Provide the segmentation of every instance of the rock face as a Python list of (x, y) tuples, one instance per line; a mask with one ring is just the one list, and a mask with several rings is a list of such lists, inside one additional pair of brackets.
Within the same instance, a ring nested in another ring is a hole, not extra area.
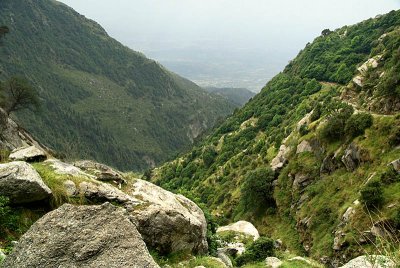
[(217, 233), (225, 232), (226, 231), (230, 231), (240, 233), (251, 236), (253, 237), (254, 241), (258, 239), (260, 237), (259, 234), (258, 230), (254, 227), (254, 225), (249, 222), (245, 221), (239, 221), (237, 222), (227, 226), (220, 227), (217, 229)]
[(287, 156), (291, 149), (292, 148), (285, 146), (287, 145), (282, 144), (276, 157), (272, 160), (270, 164), (273, 171), (277, 171), (283, 168), (283, 167), (287, 162)]
[(12, 162), (5, 164), (0, 164), (0, 194), (9, 198), (11, 203), (16, 204), (28, 203), (43, 200), (49, 198), (52, 194), (51, 190), (47, 187), (40, 176), (33, 167), (25, 162)]
[(348, 171), (353, 171), (358, 167), (360, 163), (365, 162), (368, 160), (368, 152), (359, 148), (356, 144), (352, 143), (351, 143), (345, 151), (345, 153), (341, 159), (343, 163)]
[(185, 250), (194, 253), (205, 253), (208, 248), (206, 237), (206, 233), (207, 225), (203, 211), (193, 202), (181, 195), (176, 195), (148, 182), (141, 180), (136, 180), (132, 187), (133, 189), (131, 196), (141, 201), (141, 204), (128, 209), (137, 226), (139, 231), (142, 235), (144, 240), (148, 246), (155, 249), (164, 254)]
[(354, 259), (349, 262), (340, 268), (394, 268), (396, 267), (393, 261), (391, 261), (388, 257), (376, 255), (372, 255), (370, 256), (361, 256)]
[(27, 146), (29, 147), (24, 147), (13, 150), (9, 157), (11, 160), (16, 161), (37, 162), (44, 161), (47, 157), (46, 153), (42, 150), (37, 148), (34, 146)]
[(98, 206), (74, 206), (67, 204), (47, 214), (35, 223), (21, 239), (13, 251), (6, 259), (3, 267), (18, 267), (22, 268), (35, 267), (77, 267), (110, 268), (114, 267), (151, 268), (160, 267), (154, 262), (134, 224), (130, 221), (123, 209), (117, 208), (108, 203)]
[(118, 184), (122, 184), (126, 183), (126, 181), (123, 177), (123, 175), (119, 172), (106, 165), (102, 164), (93, 161), (87, 160), (83, 160), (85, 161), (79, 161), (74, 163), (74, 167), (75, 166), (95, 176), (97, 180), (101, 181), (110, 182), (114, 182)]

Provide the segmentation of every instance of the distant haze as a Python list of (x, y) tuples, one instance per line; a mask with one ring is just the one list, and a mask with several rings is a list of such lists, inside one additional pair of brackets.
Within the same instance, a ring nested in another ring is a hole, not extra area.
[(110, 35), (134, 50), (143, 52), (148, 57), (156, 60), (171, 70), (192, 80), (202, 86), (231, 87), (243, 87), (258, 92), (265, 83), (281, 70), (306, 44), (310, 42), (326, 28), (335, 29), (345, 25), (353, 24), (368, 18), (400, 8), (400, 0), (282, 0), (276, 1), (262, 0), (98, 0), (61, 0), (80, 13), (100, 23)]

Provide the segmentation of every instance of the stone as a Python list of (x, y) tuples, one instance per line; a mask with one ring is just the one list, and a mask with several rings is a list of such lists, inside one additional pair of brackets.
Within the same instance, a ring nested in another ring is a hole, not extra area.
[(9, 156), (9, 159), (13, 161), (17, 161), (36, 162), (40, 162), (46, 160), (47, 156), (45, 152), (40, 149), (39, 149), (34, 146), (27, 146), (29, 147), (24, 147), (13, 150)]
[(132, 197), (111, 185), (105, 183), (95, 182), (85, 182), (80, 182), (78, 189), (79, 194), (84, 195), (87, 199), (92, 200), (99, 202), (116, 202), (120, 204), (129, 205), (137, 205), (141, 204), (141, 201), (136, 199), (137, 198)]
[(292, 148), (285, 146), (287, 145), (282, 144), (276, 157), (272, 160), (270, 164), (273, 171), (277, 171), (283, 168), (284, 166), (287, 162), (287, 157), (291, 149)]
[(35, 223), (31, 227), (21, 238), (18, 244), (4, 262), (4, 267), (18, 267), (22, 268), (35, 267), (80, 267), (107, 268), (132, 267), (155, 268), (159, 267), (154, 261), (148, 251), (145, 244), (135, 226), (130, 220), (124, 209), (106, 203), (98, 206), (75, 206), (66, 204), (44, 216)]
[(343, 215), (342, 217), (342, 221), (345, 223), (348, 223), (350, 219), (355, 213), (355, 209), (353, 207), (349, 207)]
[(362, 76), (358, 75), (359, 76), (354, 77), (352, 81), (353, 81), (353, 83), (360, 87), (363, 87), (364, 79)]
[(297, 147), (296, 155), (297, 154), (298, 154), (306, 152), (313, 152), (313, 149), (310, 144), (309, 141), (305, 140), (303, 140)]
[(377, 68), (379, 64), (378, 61), (382, 56), (381, 57), (380, 55), (373, 58), (368, 59), (367, 61), (358, 68), (358, 70), (361, 74), (365, 76), (367, 74), (368, 70)]
[(292, 188), (295, 190), (301, 190), (308, 186), (312, 182), (312, 178), (307, 174), (306, 174), (298, 173), (300, 174), (295, 174), (295, 179), (294, 179)]
[(97, 180), (107, 182), (114, 182), (117, 184), (124, 184), (127, 182), (126, 181), (121, 173), (106, 165), (98, 163), (93, 161), (88, 160), (84, 160), (82, 161), (78, 161), (74, 163), (74, 167), (75, 166), (95, 176)]
[(266, 267), (271, 268), (277, 268), (281, 266), (283, 264), (281, 260), (275, 257), (267, 257), (265, 261), (266, 265)]
[(96, 178), (84, 172), (79, 168), (76, 167), (72, 165), (61, 161), (57, 159), (50, 159), (43, 162), (53, 168), (55, 173), (62, 175), (69, 175), (75, 177), (79, 177)]
[(245, 221), (238, 221), (238, 222), (231, 224), (227, 226), (220, 227), (217, 229), (217, 233), (219, 233), (227, 231), (235, 232), (250, 236), (252, 236), (254, 241), (258, 239), (260, 236), (258, 231), (252, 223)]
[[(209, 260), (212, 260), (220, 265), (221, 267), (225, 268), (229, 267), (220, 259), (215, 257), (209, 257)], [(184, 266), (184, 268), (185, 268), (188, 266)]]
[(42, 179), (35, 169), (29, 164), (25, 162), (16, 161), (4, 164), (0, 164), (0, 195), (5, 196), (9, 198), (12, 204), (18, 204), (29, 203), (44, 200), (49, 198), (52, 194), (52, 192)]
[(233, 267), (233, 265), (231, 259), (228, 257), (223, 249), (218, 249), (217, 253), (217, 257), (228, 267)]
[(394, 169), (396, 172), (400, 174), (400, 159), (398, 159), (394, 161), (389, 164), (394, 168)]
[(341, 268), (394, 268), (396, 267), (394, 262), (389, 258), (385, 256), (377, 255), (371, 255), (369, 256), (360, 256), (350, 261), (346, 264), (345, 265), (340, 267)]
[(184, 250), (196, 254), (207, 253), (208, 247), (206, 238), (207, 226), (205, 217), (203, 212), (195, 203), (183, 196), (174, 194), (146, 181), (137, 179), (133, 184), (130, 196), (141, 202), (139, 205), (132, 207), (129, 211), (132, 218), (135, 221), (139, 231), (142, 235), (144, 240), (149, 247), (157, 250), (163, 254), (167, 254)]
[(76, 195), (77, 194), (77, 190), (76, 186), (74, 182), (70, 180), (68, 180), (63, 183), (63, 184), (65, 191), (67, 195), (67, 196), (71, 197)]
[(344, 154), (341, 159), (347, 170), (351, 172), (355, 170), (360, 164), (360, 163), (368, 161), (369, 157), (369, 155), (367, 151), (362, 149), (352, 142), (346, 149)]

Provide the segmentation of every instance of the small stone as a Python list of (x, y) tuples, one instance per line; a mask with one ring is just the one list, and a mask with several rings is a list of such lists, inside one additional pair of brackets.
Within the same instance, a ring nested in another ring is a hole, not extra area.
[(67, 196), (71, 197), (76, 195), (77, 191), (77, 190), (76, 186), (74, 182), (70, 180), (68, 180), (63, 183), (65, 191), (67, 195)]
[(281, 260), (275, 257), (267, 257), (265, 261), (267, 267), (272, 268), (277, 268), (281, 266), (283, 264)]

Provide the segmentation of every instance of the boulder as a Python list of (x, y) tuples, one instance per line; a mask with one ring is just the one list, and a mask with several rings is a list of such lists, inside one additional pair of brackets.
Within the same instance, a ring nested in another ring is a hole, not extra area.
[(218, 249), (217, 253), (217, 257), (227, 266), (225, 267), (233, 267), (232, 261), (231, 260), (227, 255), (223, 249)]
[(141, 204), (127, 208), (136, 224), (140, 233), (142, 234), (144, 240), (149, 247), (158, 251), (163, 254), (171, 253), (185, 250), (195, 254), (207, 252), (208, 247), (206, 238), (207, 224), (203, 211), (193, 202), (181, 195), (176, 195), (157, 186), (151, 183), (139, 179), (133, 182), (131, 196), (136, 199), (141, 201)]
[(362, 75), (366, 75), (368, 71), (368, 70), (377, 68), (379, 64), (378, 62), (382, 56), (380, 55), (373, 58), (368, 59), (367, 61), (358, 68), (358, 70)]
[(226, 253), (226, 254), (230, 256), (235, 257), (239, 255), (242, 255), (245, 250), (245, 245), (241, 242), (232, 242), (234, 243), (229, 243), (225, 245), (223, 249)]
[(352, 81), (353, 81), (353, 83), (360, 87), (363, 87), (364, 82), (364, 78), (362, 76), (358, 75), (359, 76), (354, 77)]
[(55, 173), (62, 175), (69, 175), (75, 177), (80, 177), (95, 178), (95, 177), (84, 172), (79, 168), (67, 163), (61, 161), (57, 159), (50, 159), (45, 161), (46, 164), (53, 168)]
[(238, 222), (231, 224), (227, 226), (220, 227), (217, 229), (217, 233), (219, 233), (227, 231), (235, 232), (250, 236), (252, 236), (254, 241), (258, 239), (260, 236), (258, 231), (255, 227), (254, 225), (249, 222), (245, 221), (238, 221)]
[(118, 184), (124, 184), (127, 182), (126, 181), (121, 173), (106, 165), (102, 164), (93, 161), (87, 160), (83, 160), (85, 161), (79, 161), (74, 163), (74, 167), (75, 166), (95, 176), (97, 180), (101, 181), (110, 182), (114, 182)]
[(348, 223), (351, 218), (355, 213), (355, 209), (353, 207), (349, 207), (343, 215), (342, 217), (342, 221), (345, 223)]
[(304, 153), (305, 152), (312, 152), (313, 150), (313, 148), (312, 148), (310, 143), (308, 142), (310, 141), (304, 140), (297, 146), (297, 149), (296, 154)]
[(394, 168), (394, 170), (400, 174), (400, 159), (398, 159), (394, 161), (389, 164)]
[(98, 268), (141, 267), (154, 268), (159, 267), (151, 257), (140, 235), (135, 226), (129, 219), (125, 211), (110, 204), (106, 203), (98, 206), (75, 206), (66, 204), (42, 217), (22, 236), (18, 244), (5, 260), (4, 267), (18, 267), (22, 268), (35, 267), (89, 267)]
[(52, 191), (47, 187), (40, 176), (37, 172), (32, 166), (25, 162), (19, 162), (17, 161), (4, 164), (0, 164), (0, 195), (5, 196), (9, 198), (11, 203), (13, 204), (32, 203), (30, 202), (40, 201), (48, 198), (52, 195)]
[(283, 168), (283, 167), (287, 162), (287, 157), (291, 149), (292, 148), (285, 146), (287, 145), (282, 144), (276, 157), (272, 160), (270, 164), (273, 171), (277, 171)]
[(135, 206), (143, 203), (139, 200), (126, 194), (115, 187), (111, 185), (105, 183), (95, 182), (85, 182), (80, 182), (78, 189), (78, 193), (86, 197), (87, 199), (99, 202), (116, 202), (120, 204)]
[(339, 267), (342, 268), (395, 268), (396, 266), (394, 262), (387, 257), (385, 256), (375, 255), (371, 255), (369, 256), (361, 256), (354, 259), (349, 262), (343, 266)]
[(9, 156), (9, 159), (13, 161), (17, 161), (36, 162), (40, 162), (46, 160), (47, 156), (45, 152), (42, 150), (34, 146), (26, 146), (28, 147), (23, 147), (13, 150)]
[(335, 155), (331, 154), (324, 158), (322, 164), (321, 163), (320, 173), (324, 174), (325, 173), (329, 174), (333, 172), (342, 166), (344, 165), (339, 161), (337, 159)]
[(283, 264), (281, 260), (275, 257), (267, 257), (265, 261), (266, 265), (266, 267), (271, 268), (277, 268), (281, 266), (283, 265), (281, 264)]
[(300, 173), (299, 174), (295, 174), (292, 188), (295, 190), (302, 190), (306, 187), (312, 183), (312, 176), (311, 178), (308, 174), (304, 174)]

